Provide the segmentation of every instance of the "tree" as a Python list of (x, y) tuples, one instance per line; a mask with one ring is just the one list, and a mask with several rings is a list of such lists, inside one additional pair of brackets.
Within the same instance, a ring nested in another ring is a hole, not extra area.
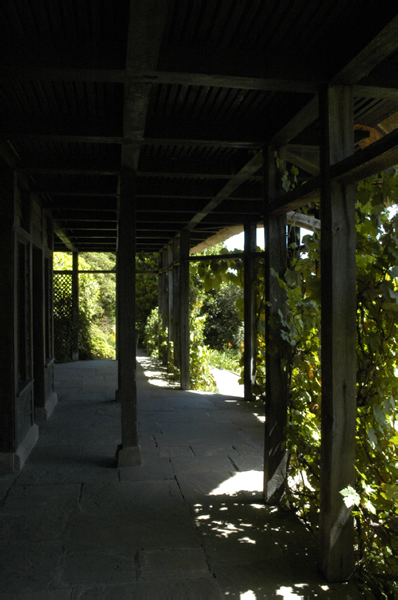
[(224, 350), (227, 346), (236, 349), (240, 348), (243, 341), (243, 323), (237, 303), (243, 296), (243, 289), (232, 282), (223, 282), (220, 286), (218, 290), (211, 290), (207, 293), (202, 308), (202, 314), (206, 314), (206, 319), (204, 329), (204, 339), (206, 344), (215, 349), (220, 350)]
[(145, 335), (145, 324), (151, 312), (158, 304), (158, 253), (146, 253), (142, 252), (137, 254), (136, 259), (136, 268), (137, 272), (136, 281), (136, 326), (139, 343), (143, 343)]

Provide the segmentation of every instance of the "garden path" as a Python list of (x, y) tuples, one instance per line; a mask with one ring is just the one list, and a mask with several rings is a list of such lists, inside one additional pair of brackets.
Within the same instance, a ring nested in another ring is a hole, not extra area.
[(236, 396), (176, 390), (170, 382), (164, 369), (143, 355), (138, 357), (138, 408), (142, 466), (120, 469), (116, 466), (115, 451), (120, 439), (120, 407), (114, 399), (117, 382), (117, 363), (113, 361), (75, 362), (56, 366), (56, 388), (60, 401), (49, 421), (41, 424), (39, 441), (22, 471), (1, 477), (0, 540), (1, 599), (35, 600), (110, 599), (167, 599), (276, 598), (360, 598), (350, 584), (328, 584), (317, 572), (317, 545), (315, 539), (291, 513), (262, 504), (263, 416), (260, 404), (246, 402)]

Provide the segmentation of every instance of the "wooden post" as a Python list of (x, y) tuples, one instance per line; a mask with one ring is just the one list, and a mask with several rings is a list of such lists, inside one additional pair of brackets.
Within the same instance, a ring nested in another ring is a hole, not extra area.
[(160, 322), (163, 332), (159, 337), (159, 355), (164, 366), (168, 364), (168, 352), (167, 347), (161, 344), (164, 340), (164, 332), (168, 331), (169, 314), (168, 313), (168, 283), (167, 260), (167, 249), (162, 251), (160, 257), (161, 270), (160, 277), (160, 285), (159, 308)]
[(244, 396), (246, 400), (253, 400), (253, 387), (255, 382), (256, 372), (256, 350), (257, 342), (256, 319), (256, 281), (255, 277), (256, 267), (255, 263), (256, 239), (256, 223), (245, 222), (244, 227)]
[(173, 326), (173, 335), (174, 361), (174, 366), (178, 369), (180, 369), (181, 335), (180, 304), (180, 237), (177, 236), (173, 239), (172, 246), (173, 259), (172, 268), (173, 301), (172, 304)]
[(170, 368), (172, 362), (174, 362), (174, 323), (173, 300), (174, 287), (173, 284), (173, 245), (172, 243), (167, 246), (167, 262), (168, 298), (168, 335), (167, 358), (167, 367)]
[(162, 252), (159, 252), (158, 259), (158, 300), (159, 322), (158, 343), (158, 347), (159, 357), (161, 360), (161, 336), (160, 329), (162, 322), (162, 316), (163, 294), (163, 285), (162, 256)]
[(2, 292), (0, 296), (0, 317), (1, 333), (0, 356), (0, 392), (1, 396), (0, 409), (0, 471), (12, 471), (14, 467), (12, 453), (15, 449), (15, 347), (16, 343), (15, 320), (15, 253), (14, 230), (15, 225), (14, 202), (14, 172), (4, 161), (0, 160), (0, 207), (1, 227), (0, 244), (1, 258), (1, 278)]
[(354, 153), (353, 93), (350, 87), (338, 86), (323, 91), (320, 95), (321, 139), (321, 227), (322, 317), (321, 321), (322, 363), (322, 419), (320, 525), (320, 568), (329, 581), (344, 581), (351, 575), (354, 561), (353, 550), (353, 523), (350, 509), (346, 507), (340, 492), (349, 485), (354, 486), (356, 402), (356, 275), (355, 252), (355, 186), (338, 184), (330, 181), (329, 166)]
[(180, 379), (181, 389), (186, 390), (190, 389), (189, 349), (190, 340), (189, 323), (189, 292), (190, 288), (189, 283), (189, 231), (183, 230), (180, 235), (180, 287), (179, 291), (180, 295)]
[(287, 420), (287, 375), (283, 365), (283, 356), (279, 328), (274, 326), (273, 319), (277, 319), (279, 310), (285, 311), (286, 296), (271, 271), (275, 271), (283, 279), (286, 268), (287, 255), (286, 244), (286, 215), (272, 215), (269, 210), (269, 204), (276, 200), (280, 185), (281, 176), (276, 167), (276, 163), (272, 148), (264, 148), (264, 157), (265, 205), (264, 209), (265, 219), (264, 229), (265, 235), (265, 287), (267, 304), (266, 309), (266, 413), (265, 434), (264, 489), (265, 501), (269, 503), (277, 503), (283, 493), (286, 476), (286, 454), (285, 431)]
[(45, 344), (46, 340), (45, 321), (45, 292), (44, 253), (43, 248), (33, 246), (32, 264), (33, 266), (33, 343), (34, 359), (34, 392), (35, 416), (39, 421), (42, 417), (45, 406), (45, 381), (46, 351)]
[(72, 277), (72, 361), (79, 361), (79, 293), (78, 252), (73, 252)]
[(0, 354), (0, 473), (21, 469), (39, 437), (39, 428), (34, 422), (32, 339), (32, 295), (31, 244), (29, 231), (31, 226), (29, 211), (24, 221), (25, 231), (17, 225), (16, 211), (19, 189), (12, 170), (7, 163), (0, 160), (0, 218), (1, 228), (0, 243), (1, 265), (0, 326), (1, 337)]
[(132, 169), (123, 168), (120, 177), (120, 191), (118, 225), (117, 276), (118, 314), (119, 359), (118, 372), (118, 390), (117, 397), (121, 404), (122, 442), (117, 454), (119, 467), (129, 467), (141, 464), (141, 453), (138, 441), (137, 414), (136, 363), (135, 303), (135, 282), (136, 268), (135, 263), (136, 241), (135, 218), (135, 196), (136, 174)]

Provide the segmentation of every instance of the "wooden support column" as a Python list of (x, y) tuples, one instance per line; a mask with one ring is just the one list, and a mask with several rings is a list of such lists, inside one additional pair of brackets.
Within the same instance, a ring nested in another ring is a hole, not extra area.
[(73, 252), (72, 275), (72, 361), (79, 361), (79, 275), (78, 271), (79, 267), (78, 262), (78, 252)]
[(170, 368), (172, 362), (174, 362), (174, 323), (173, 300), (174, 289), (173, 280), (173, 245), (171, 242), (167, 247), (167, 262), (168, 294), (168, 336), (167, 359), (167, 367)]
[(164, 340), (164, 335), (168, 328), (169, 317), (168, 308), (168, 283), (167, 260), (167, 249), (161, 251), (160, 258), (160, 262), (161, 268), (159, 278), (159, 314), (160, 322), (163, 332), (159, 332), (159, 355), (164, 366), (167, 365), (168, 355), (168, 351), (166, 346), (161, 344)]
[(158, 344), (158, 348), (159, 356), (160, 360), (162, 356), (161, 351), (161, 333), (160, 328), (162, 324), (162, 314), (163, 296), (164, 292), (163, 287), (163, 281), (162, 258), (162, 252), (159, 252), (158, 261), (158, 301), (159, 321)]
[(284, 311), (286, 301), (285, 294), (278, 284), (277, 280), (272, 274), (273, 269), (282, 279), (285, 273), (287, 261), (286, 239), (286, 215), (271, 215), (269, 207), (277, 198), (280, 188), (281, 176), (276, 166), (276, 162), (273, 153), (273, 148), (268, 147), (264, 149), (265, 217), (264, 229), (265, 237), (265, 288), (267, 304), (266, 309), (266, 410), (264, 476), (264, 489), (265, 501), (269, 503), (277, 503), (283, 493), (286, 476), (286, 457), (285, 428), (287, 421), (287, 375), (283, 365), (283, 354), (279, 329), (274, 323), (274, 319), (278, 319), (278, 310)]
[(0, 472), (14, 470), (14, 458), (12, 454), (15, 450), (15, 364), (16, 360), (15, 355), (16, 338), (15, 323), (15, 250), (14, 229), (15, 225), (14, 204), (14, 174), (11, 168), (1, 160), (0, 165), (0, 213), (1, 233), (0, 237), (1, 265), (1, 278), (2, 292), (0, 296), (0, 319), (1, 329), (0, 362)]
[(190, 389), (189, 349), (190, 340), (189, 321), (189, 302), (190, 298), (189, 271), (189, 232), (184, 230), (180, 235), (180, 287), (179, 291), (180, 295), (180, 379), (181, 389), (186, 390)]
[(21, 469), (39, 437), (39, 428), (34, 422), (32, 340), (32, 284), (30, 226), (30, 210), (26, 213), (24, 223), (26, 231), (17, 225), (17, 207), (21, 200), (21, 191), (18, 187), (18, 180), (14, 180), (14, 171), (8, 164), (0, 160), (0, 233), (1, 277), (2, 293), (0, 297), (0, 330), (1, 334), (0, 355), (0, 472), (12, 471)]
[(122, 443), (118, 450), (118, 467), (124, 467), (135, 466), (141, 464), (141, 453), (138, 441), (137, 416), (136, 359), (135, 308), (135, 278), (136, 274), (135, 257), (136, 239), (135, 216), (135, 197), (136, 177), (135, 170), (124, 168), (120, 176), (120, 191), (118, 225), (117, 276), (118, 314), (118, 335), (119, 339), (118, 350), (118, 388), (117, 397), (121, 404), (122, 438)]
[(41, 420), (45, 407), (46, 396), (45, 383), (45, 369), (46, 365), (45, 338), (46, 333), (45, 329), (45, 288), (44, 257), (44, 251), (42, 247), (34, 246), (32, 258), (33, 274), (33, 321), (34, 379), (34, 389), (35, 419)]
[(344, 581), (351, 575), (354, 563), (353, 548), (353, 523), (350, 509), (344, 503), (340, 491), (349, 485), (354, 486), (356, 402), (356, 274), (355, 251), (355, 186), (339, 184), (330, 180), (330, 165), (354, 153), (353, 93), (351, 87), (337, 86), (324, 90), (320, 95), (321, 137), (321, 248), (322, 304), (321, 336), (322, 348), (322, 420), (320, 524), (320, 568), (329, 581)]
[(173, 292), (172, 296), (173, 300), (172, 304), (173, 324), (173, 335), (174, 359), (174, 366), (178, 369), (180, 369), (181, 347), (181, 331), (180, 308), (180, 237), (176, 236), (173, 240), (172, 244), (173, 252), (172, 277)]
[(253, 388), (256, 376), (256, 352), (257, 342), (256, 319), (256, 266), (255, 262), (256, 240), (256, 223), (248, 222), (244, 224), (244, 396), (246, 400), (253, 400)]

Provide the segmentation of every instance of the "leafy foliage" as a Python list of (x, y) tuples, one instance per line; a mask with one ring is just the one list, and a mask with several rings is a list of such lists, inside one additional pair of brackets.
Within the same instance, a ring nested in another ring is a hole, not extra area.
[(214, 391), (216, 383), (211, 372), (210, 361), (210, 350), (204, 341), (204, 328), (206, 319), (206, 315), (201, 314), (201, 310), (203, 301), (200, 295), (196, 293), (191, 285), (190, 312), (189, 324), (190, 330), (190, 369), (191, 385), (192, 389), (207, 391)]
[[(79, 273), (79, 355), (82, 360), (96, 358), (114, 358), (115, 354), (115, 274)], [(79, 269), (83, 271), (113, 269), (115, 261), (113, 254), (81, 254), (79, 258)], [(54, 253), (53, 264), (55, 270), (72, 270), (72, 253)], [(69, 355), (55, 357), (60, 362), (71, 359)], [(57, 323), (62, 316), (55, 314), (53, 322)], [(64, 302), (72, 302), (71, 298), (64, 298)]]
[[(223, 280), (218, 290), (211, 290), (207, 293), (202, 306), (202, 314), (206, 314), (206, 319), (204, 329), (204, 338), (206, 343), (211, 349), (222, 350), (229, 347), (235, 349), (240, 348), (243, 342), (244, 330), (243, 323), (237, 303), (239, 299), (243, 298), (243, 289), (230, 281), (225, 282)], [(214, 270), (216, 263), (213, 266)]]
[[(79, 258), (79, 271), (104, 271), (95, 273), (79, 273), (79, 355), (82, 360), (98, 358), (115, 358), (116, 330), (116, 255), (111, 253), (80, 253)], [(136, 258), (137, 277), (136, 282), (136, 319), (138, 339), (142, 340), (144, 336), (145, 321), (157, 303), (157, 278), (158, 258), (156, 253), (139, 253)], [(72, 253), (54, 253), (54, 270), (72, 270)], [(58, 357), (58, 360), (65, 360), (69, 357)]]
[(157, 306), (158, 300), (158, 277), (157, 273), (158, 267), (158, 253), (149, 253), (139, 252), (136, 257), (136, 268), (137, 272), (136, 281), (136, 327), (139, 344), (145, 339), (145, 324), (152, 310)]
[(213, 261), (206, 260), (191, 263), (190, 268), (191, 293), (190, 340), (190, 351), (195, 357), (192, 363), (192, 368), (201, 373), (201, 378), (204, 383), (200, 389), (215, 389), (215, 381), (211, 373), (211, 367), (215, 361), (214, 349), (238, 348), (241, 344), (243, 335), (242, 318), (238, 302), (242, 300), (242, 294), (236, 281), (241, 275), (235, 269), (237, 260), (228, 259), (228, 251), (221, 243), (204, 251), (202, 255), (225, 255), (225, 260), (218, 259)]
[[(390, 218), (386, 203), (398, 200), (398, 176), (384, 173), (381, 177), (373, 177), (358, 185), (356, 207), (357, 223), (357, 432), (356, 487), (341, 490), (346, 505), (355, 506), (354, 512), (357, 542), (357, 569), (364, 592), (371, 590), (377, 597), (394, 598), (398, 593), (398, 510), (397, 407), (398, 403), (397, 356), (398, 332), (398, 217)], [(278, 283), (286, 289), (289, 309), (286, 316), (279, 314), (282, 338), (286, 349), (286, 364), (290, 382), (289, 417), (287, 429), (288, 461), (288, 490), (286, 501), (303, 515), (316, 528), (319, 505), (320, 408), (321, 398), (320, 359), (320, 274), (319, 235), (304, 236), (302, 249), (294, 248), (285, 278)]]
[[(101, 273), (80, 273), (79, 278), (79, 355), (81, 359), (92, 359), (115, 358), (116, 350), (116, 328), (115, 324), (116, 314), (116, 276), (115, 272), (116, 264), (115, 253), (80, 253), (79, 258), (79, 270), (114, 271)], [(92, 284), (89, 290), (84, 285), (84, 280), (90, 280)], [(95, 304), (94, 310), (88, 310), (88, 306)]]
[(210, 349), (209, 362), (211, 366), (218, 369), (223, 370), (229, 371), (236, 374), (239, 374), (241, 369), (241, 357), (242, 355), (240, 349), (236, 349), (229, 347), (223, 350)]
[(159, 349), (162, 344), (167, 344), (167, 332), (163, 332), (159, 312), (159, 307), (156, 306), (151, 312), (146, 321), (144, 332), (144, 342), (147, 354), (155, 358), (159, 359)]

